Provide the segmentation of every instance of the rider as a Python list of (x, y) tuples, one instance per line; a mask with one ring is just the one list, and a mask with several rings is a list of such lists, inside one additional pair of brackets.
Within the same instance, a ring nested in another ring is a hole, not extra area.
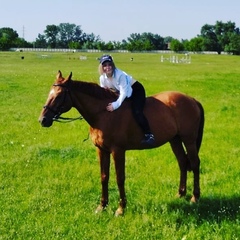
[(143, 144), (153, 145), (155, 141), (154, 136), (151, 131), (149, 125), (148, 121), (144, 115), (143, 111), (146, 99), (145, 90), (142, 84), (131, 77), (131, 76), (117, 68), (116, 67), (113, 60), (111, 56), (107, 55), (103, 55), (100, 59), (99, 71), (100, 77), (100, 86), (106, 88), (119, 92), (119, 97), (115, 102), (109, 103), (106, 107), (107, 111), (111, 112), (115, 110), (120, 107), (125, 98), (128, 98), (132, 100), (132, 109), (133, 115), (136, 121), (141, 128), (144, 134), (144, 139), (140, 142)]

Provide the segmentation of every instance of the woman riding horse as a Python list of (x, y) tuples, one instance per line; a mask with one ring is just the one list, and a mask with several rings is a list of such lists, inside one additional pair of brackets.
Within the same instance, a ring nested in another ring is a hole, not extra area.
[(136, 121), (142, 130), (144, 134), (144, 138), (141, 142), (142, 144), (153, 145), (155, 141), (154, 136), (151, 131), (148, 121), (143, 112), (145, 104), (146, 98), (145, 94), (145, 90), (142, 84), (134, 79), (131, 76), (117, 68), (116, 67), (114, 62), (111, 56), (107, 55), (103, 55), (100, 60), (99, 70), (100, 76), (100, 86), (114, 91), (119, 93), (119, 96), (117, 100), (111, 103), (106, 106), (107, 111), (111, 112), (115, 110), (120, 107), (125, 98), (128, 98), (132, 100), (132, 109), (133, 115)]

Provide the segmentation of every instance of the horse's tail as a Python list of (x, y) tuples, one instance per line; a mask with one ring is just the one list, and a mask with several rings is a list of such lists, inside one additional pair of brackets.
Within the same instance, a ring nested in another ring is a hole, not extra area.
[(205, 122), (204, 111), (202, 104), (200, 102), (196, 101), (198, 106), (200, 110), (200, 120), (197, 139), (196, 145), (197, 143), (197, 148), (198, 152), (199, 152), (201, 145), (203, 136), (204, 122)]

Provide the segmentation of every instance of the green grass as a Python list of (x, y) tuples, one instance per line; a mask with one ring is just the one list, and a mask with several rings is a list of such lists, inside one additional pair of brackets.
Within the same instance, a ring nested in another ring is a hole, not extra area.
[[(192, 55), (192, 64), (173, 64), (168, 62), (160, 63), (161, 54), (117, 53), (112, 54), (118, 67), (126, 71), (144, 84), (148, 95), (167, 90), (175, 90), (184, 92), (198, 99), (204, 105), (206, 121), (203, 142), (200, 152), (201, 164), (201, 188), (202, 194), (200, 202), (194, 206), (189, 203), (192, 190), (192, 173), (188, 179), (188, 194), (186, 199), (176, 199), (179, 180), (179, 169), (168, 144), (154, 150), (132, 151), (127, 152), (126, 173), (126, 189), (128, 204), (124, 217), (116, 218), (114, 214), (118, 204), (118, 194), (113, 163), (111, 167), (111, 176), (109, 185), (110, 201), (107, 211), (95, 216), (94, 211), (99, 203), (101, 191), (99, 166), (95, 148), (90, 140), (82, 141), (88, 137), (88, 124), (83, 120), (66, 124), (56, 123), (50, 128), (42, 128), (38, 122), (38, 117), (47, 97), (51, 85), (54, 81), (56, 73), (60, 69), (66, 77), (72, 70), (74, 79), (98, 82), (97, 59), (101, 54), (93, 53), (49, 53), (49, 58), (42, 59), (37, 53), (16, 53), (0, 52), (0, 100), (1, 104), (0, 135), (0, 239), (170, 239), (240, 239), (240, 177), (239, 164), (240, 160), (239, 119), (240, 86), (239, 82), (240, 70), (240, 60), (239, 56)], [(64, 116), (77, 117), (78, 113), (73, 109)], [(86, 55), (88, 59), (84, 61), (79, 60), (79, 55)], [(135, 61), (129, 61), (132, 56)]]

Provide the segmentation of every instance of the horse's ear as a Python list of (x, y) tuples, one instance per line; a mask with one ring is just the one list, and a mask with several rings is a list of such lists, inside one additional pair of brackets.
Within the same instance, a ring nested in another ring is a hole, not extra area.
[(72, 72), (71, 71), (69, 77), (68, 75), (68, 80), (71, 80), (72, 76)]
[(56, 77), (57, 79), (62, 78), (62, 74), (60, 70), (59, 69), (57, 76)]
[(71, 80), (72, 74), (72, 73), (71, 71), (69, 75), (66, 79), (67, 80)]

